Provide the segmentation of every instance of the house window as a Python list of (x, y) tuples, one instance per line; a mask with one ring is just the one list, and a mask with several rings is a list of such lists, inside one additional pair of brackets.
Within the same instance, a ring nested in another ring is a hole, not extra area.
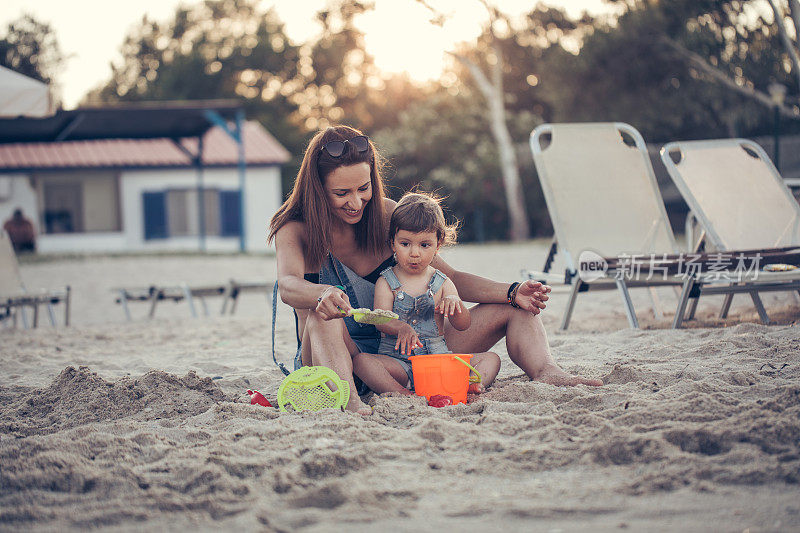
[(44, 233), (49, 234), (103, 232), (120, 231), (120, 225), (117, 176), (102, 174), (69, 174), (41, 176), (41, 210)]
[[(143, 192), (145, 239), (152, 239), (187, 236), (196, 236), (200, 234), (200, 208), (197, 189), (172, 189), (167, 191)], [(206, 236), (240, 236), (240, 191), (222, 191), (215, 189), (203, 189), (203, 206), (204, 232)]]
[(82, 204), (82, 186), (78, 183), (61, 184), (57, 183), (44, 184), (44, 212), (45, 232), (49, 234), (82, 232), (83, 211)]

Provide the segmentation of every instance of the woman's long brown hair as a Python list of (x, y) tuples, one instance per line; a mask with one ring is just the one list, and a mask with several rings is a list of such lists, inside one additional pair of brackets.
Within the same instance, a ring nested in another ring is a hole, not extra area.
[(334, 126), (319, 132), (312, 138), (307, 149), (290, 195), (271, 219), (268, 242), (272, 243), (278, 230), (291, 221), (305, 222), (306, 234), (306, 248), (303, 252), (307, 267), (319, 265), (332, 246), (332, 229), (336, 218), (329, 204), (323, 182), (330, 173), (340, 167), (366, 163), (370, 166), (372, 198), (366, 205), (361, 220), (354, 225), (356, 242), (360, 250), (379, 254), (386, 245), (386, 224), (384, 212), (384, 190), (379, 171), (379, 155), (370, 141), (367, 151), (358, 152), (350, 142), (345, 145), (345, 152), (337, 158), (331, 156), (321, 147), (330, 142), (336, 140), (344, 141), (363, 134), (358, 130), (345, 126)]

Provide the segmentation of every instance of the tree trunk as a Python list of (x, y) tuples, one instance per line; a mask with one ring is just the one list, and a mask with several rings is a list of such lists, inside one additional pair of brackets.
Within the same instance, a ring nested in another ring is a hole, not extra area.
[(522, 187), (518, 169), (518, 164), (515, 149), (505, 119), (505, 110), (502, 94), (494, 93), (489, 102), (491, 129), (500, 153), (500, 161), (506, 200), (510, 221), (510, 237), (512, 241), (519, 241), (529, 238), (530, 232)]
[(512, 241), (518, 241), (526, 239), (530, 236), (530, 230), (514, 145), (506, 122), (502, 83), (502, 79), (497, 79), (502, 72), (501, 57), (498, 50), (495, 68), (494, 84), (489, 81), (481, 69), (474, 63), (465, 57), (455, 54), (456, 59), (466, 66), (471, 72), (488, 104), (490, 128), (498, 148), (506, 201), (510, 220), (510, 232), (509, 236)]

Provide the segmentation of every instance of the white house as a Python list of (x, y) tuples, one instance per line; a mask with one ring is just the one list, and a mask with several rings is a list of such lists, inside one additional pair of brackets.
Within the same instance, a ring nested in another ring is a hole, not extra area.
[[(210, 128), (202, 137), (203, 166), (201, 171), (191, 156), (197, 153), (198, 138), (187, 138), (174, 140), (158, 138), (81, 140), (58, 142), (16, 142), (0, 144), (0, 224), (20, 207), (37, 229), (37, 250), (43, 253), (179, 250), (235, 251), (240, 249), (241, 224), (244, 230), (244, 250), (265, 251), (268, 221), (282, 202), (280, 169), (290, 155), (258, 122), (245, 122), (243, 126), (245, 177), (240, 174), (237, 143), (219, 127)], [(244, 201), (240, 204), (243, 182)], [(245, 209), (241, 219), (240, 205)]]

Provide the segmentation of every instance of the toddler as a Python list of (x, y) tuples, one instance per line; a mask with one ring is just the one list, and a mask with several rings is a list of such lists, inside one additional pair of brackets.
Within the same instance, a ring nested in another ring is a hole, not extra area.
[[(466, 330), (470, 325), (470, 315), (451, 280), (431, 265), (440, 248), (455, 241), (455, 226), (448, 226), (437, 199), (426, 194), (408, 193), (402, 197), (391, 217), (389, 229), (390, 244), (397, 264), (382, 271), (375, 286), (374, 309), (391, 310), (399, 315), (399, 319), (377, 327), (383, 334), (377, 354), (360, 353), (353, 358), (354, 373), (376, 393), (392, 392), (410, 394), (413, 389), (413, 375), (408, 357), (412, 355), (450, 353), (443, 336), (445, 317), (457, 330)], [(500, 361), (498, 355), (492, 352), (473, 354), (470, 362), (481, 374), (483, 382), (470, 384), (470, 392), (480, 393), (492, 383), (499, 371)]]

